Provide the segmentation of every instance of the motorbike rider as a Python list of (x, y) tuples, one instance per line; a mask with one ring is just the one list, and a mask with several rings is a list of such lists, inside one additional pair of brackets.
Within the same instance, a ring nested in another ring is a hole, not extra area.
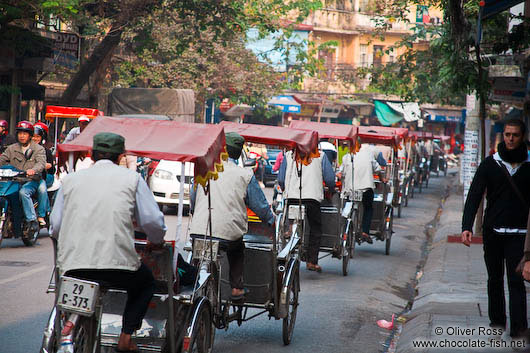
[(163, 215), (146, 183), (138, 173), (118, 166), (119, 159), (124, 153), (125, 140), (122, 136), (104, 131), (93, 136), (93, 158), (96, 162), (92, 167), (69, 174), (63, 179), (50, 217), (51, 233), (58, 240), (57, 257), (57, 266), (61, 274), (87, 280), (101, 281), (110, 286), (127, 290), (128, 296), (122, 319), (122, 330), (116, 350), (124, 352), (138, 351), (138, 346), (130, 339), (133, 332), (140, 328), (155, 289), (155, 283), (151, 270), (140, 261), (134, 245), (134, 222), (147, 235), (148, 248), (163, 243), (166, 230)]
[(9, 126), (7, 121), (5, 120), (0, 120), (0, 153), (4, 153), (3, 152), (7, 147), (8, 146), (17, 142), (14, 136), (10, 134), (8, 130)]
[(50, 204), (48, 196), (48, 188), (53, 184), (55, 171), (54, 160), (53, 155), (49, 149), (45, 147), (44, 143), (47, 138), (49, 130), (47, 124), (38, 121), (34, 126), (34, 133), (32, 138), (34, 142), (44, 147), (46, 154), (46, 162), (45, 169), (42, 173), (42, 178), (40, 181), (38, 189), (38, 199), (47, 201), (44, 203), (39, 202), (37, 209), (37, 219), (40, 226), (46, 226), (45, 215), (50, 209)]
[[(226, 137), (226, 146), (229, 157), (227, 161), (223, 162), (224, 171), (218, 175), (218, 179), (210, 181), (210, 188), (212, 208), (211, 218), (212, 234), (220, 243), (220, 249), (226, 251), (229, 264), (229, 273), (231, 289), (231, 298), (235, 301), (242, 300), (247, 292), (243, 285), (244, 250), (243, 236), (248, 230), (247, 206), (264, 222), (272, 227), (275, 218), (262, 190), (251, 170), (238, 166), (237, 161), (241, 154), (245, 140), (242, 136), (234, 132), (227, 132)], [(209, 222), (208, 199), (203, 188), (199, 187), (191, 196), (193, 215), (190, 231), (191, 237), (197, 237), (208, 235), (208, 226)]]
[(306, 268), (311, 271), (321, 272), (322, 268), (318, 264), (318, 256), (322, 231), (320, 204), (324, 198), (323, 181), (328, 188), (330, 192), (334, 192), (335, 182), (335, 174), (328, 158), (324, 152), (321, 152), (319, 157), (313, 159), (309, 165), (302, 165), (302, 188), (300, 196), (300, 178), (298, 174), (299, 163), (295, 161), (293, 151), (290, 151), (286, 153), (279, 172), (278, 177), (279, 184), (285, 192), (284, 194), (288, 204), (297, 204), (301, 197), (308, 220), (310, 231), (308, 248), (306, 262)]
[[(41, 172), (45, 169), (46, 159), (46, 153), (44, 148), (30, 139), (34, 132), (34, 127), (29, 121), (22, 121), (17, 124), (16, 130), (18, 142), (7, 147), (0, 157), (0, 165), (5, 165), (9, 164), (18, 169), (26, 172), (26, 175), (33, 180), (23, 184), (19, 192), (19, 196), (27, 226), (30, 232), (37, 230), (39, 227), (32, 199), (32, 195), (36, 193), (42, 176)], [(21, 221), (19, 212), (13, 207), (14, 228), (17, 233), (21, 229), (20, 225)], [(47, 202), (43, 199), (38, 199), (38, 203)]]

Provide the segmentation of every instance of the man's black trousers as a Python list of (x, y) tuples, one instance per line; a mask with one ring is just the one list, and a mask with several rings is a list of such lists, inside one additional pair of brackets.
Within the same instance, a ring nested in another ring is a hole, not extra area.
[(65, 275), (77, 278), (97, 282), (104, 286), (126, 290), (128, 295), (122, 319), (122, 333), (131, 334), (136, 330), (140, 328), (143, 319), (147, 311), (149, 303), (155, 291), (155, 285), (154, 278), (150, 269), (142, 263), (140, 267), (137, 271), (116, 270), (70, 270)]
[(523, 256), (525, 238), (525, 234), (508, 235), (496, 234), (492, 231), (485, 231), (483, 236), (484, 250), (484, 258), (488, 275), (487, 291), (488, 289), (488, 311), (491, 325), (496, 326), (505, 327), (507, 322), (504, 283), (504, 271), (506, 267), (507, 274), (509, 297), (510, 327), (510, 336), (517, 336), (527, 329), (527, 314), (526, 293), (524, 281), (521, 275), (515, 272), (517, 266)]
[(244, 287), (243, 283), (244, 267), (244, 256), (245, 246), (242, 238), (232, 241), (228, 241), (224, 240), (220, 241), (219, 245), (219, 249), (226, 252), (228, 263), (229, 261), (229, 277), (231, 288), (243, 289)]
[(373, 207), (374, 193), (373, 189), (368, 189), (363, 192), (362, 199), (363, 208), (362, 227), (362, 232), (367, 234), (371, 233), (370, 232), (371, 223), (373, 215)]

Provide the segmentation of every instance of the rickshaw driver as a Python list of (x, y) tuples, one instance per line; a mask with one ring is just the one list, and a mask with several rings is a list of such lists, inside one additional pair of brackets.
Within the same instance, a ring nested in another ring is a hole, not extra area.
[(380, 154), (370, 144), (363, 144), (359, 152), (355, 155), (354, 162), (354, 176), (353, 178), (354, 190), (359, 190), (363, 192), (362, 201), (364, 210), (362, 220), (362, 239), (372, 245), (373, 241), (369, 235), (373, 211), (373, 205), (375, 184), (374, 179), (374, 173), (379, 173), (382, 181), (386, 182), (381, 173), (382, 170), (378, 161)]
[(127, 290), (127, 300), (122, 317), (122, 330), (116, 350), (120, 352), (137, 352), (138, 348), (131, 338), (132, 333), (140, 327), (155, 289), (154, 279), (151, 270), (140, 261), (134, 245), (134, 222), (147, 236), (149, 248), (163, 244), (166, 228), (163, 215), (146, 183), (138, 173), (118, 166), (119, 158), (123, 155), (125, 139), (116, 133), (97, 133), (93, 139), (93, 157), (96, 162), (92, 167), (67, 175), (62, 181), (62, 185), (58, 192), (50, 218), (52, 236), (58, 240), (57, 265), (62, 274), (86, 280), (91, 280)]
[[(248, 225), (247, 206), (263, 221), (272, 227), (275, 218), (261, 188), (251, 170), (238, 166), (237, 161), (241, 154), (245, 140), (242, 136), (234, 132), (226, 132), (226, 146), (229, 157), (228, 161), (223, 162), (224, 171), (220, 173), (217, 180), (210, 181), (210, 190), (212, 209), (211, 218), (213, 238), (220, 241), (220, 249), (225, 250), (229, 264), (229, 273), (231, 289), (231, 299), (235, 301), (242, 300), (248, 291), (243, 287), (244, 248), (243, 237), (248, 231)], [(208, 234), (208, 221), (209, 217), (208, 204), (208, 199), (202, 187), (191, 194), (191, 202), (193, 217), (190, 231), (191, 237), (198, 237)]]
[(318, 158), (314, 158), (308, 166), (302, 165), (302, 188), (300, 196), (300, 179), (298, 175), (296, 163), (294, 160), (293, 151), (288, 151), (285, 156), (279, 171), (278, 178), (279, 184), (285, 192), (285, 196), (287, 200), (287, 204), (295, 204), (301, 198), (306, 211), (310, 230), (308, 249), (306, 263), (306, 268), (311, 271), (321, 272), (322, 268), (318, 264), (318, 255), (320, 248), (320, 242), (322, 234), (321, 226), (321, 215), (320, 204), (324, 198), (323, 182), (327, 186), (330, 192), (334, 192), (335, 182), (335, 174), (332, 166), (326, 154), (323, 151)]

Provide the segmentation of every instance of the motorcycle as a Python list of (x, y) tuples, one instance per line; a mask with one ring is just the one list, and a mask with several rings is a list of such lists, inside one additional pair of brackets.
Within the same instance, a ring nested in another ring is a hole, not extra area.
[[(21, 171), (11, 166), (4, 166), (0, 168), (0, 245), (4, 238), (21, 238), (23, 242), (26, 246), (33, 246), (36, 242), (40, 230), (39, 226), (35, 227), (23, 220), (23, 216), (22, 205), (19, 198), (19, 191), (23, 184), (33, 180), (27, 177), (24, 171)], [(34, 202), (34, 208), (38, 206), (37, 202)], [(16, 224), (20, 227), (17, 231)]]

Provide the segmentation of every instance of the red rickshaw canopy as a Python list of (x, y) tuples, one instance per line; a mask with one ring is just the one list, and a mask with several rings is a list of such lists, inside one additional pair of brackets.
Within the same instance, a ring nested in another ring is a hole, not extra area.
[(52, 106), (50, 105), (46, 107), (46, 111), (45, 118), (48, 120), (52, 120), (56, 118), (77, 118), (83, 115), (87, 116), (88, 118), (93, 119), (104, 114), (97, 109), (91, 108), (70, 107), (58, 106)]
[(330, 138), (349, 141), (350, 145), (353, 147), (355, 144), (357, 137), (358, 129), (356, 126), (350, 125), (316, 122), (296, 120), (292, 120), (288, 128), (294, 128), (304, 130), (308, 130), (317, 131), (320, 138)]
[(432, 133), (433, 132), (417, 131), (411, 131), (409, 135), (414, 136), (418, 139), (424, 139), (422, 140), (429, 139), (433, 139), (434, 137)]
[(451, 136), (445, 135), (434, 135), (433, 138), (435, 139), (439, 139), (441, 141), (447, 141), (451, 139)]
[(248, 141), (257, 143), (282, 146), (294, 150), (296, 158), (301, 161), (304, 165), (308, 165), (311, 161), (311, 159), (319, 156), (318, 145), (318, 134), (316, 131), (302, 130), (283, 127), (252, 124), (242, 124), (225, 121), (220, 122), (226, 132), (235, 132), (239, 134)]
[(101, 132), (112, 132), (125, 137), (125, 146), (127, 154), (144, 157), (194, 163), (195, 183), (205, 186), (209, 179), (217, 179), (217, 173), (223, 171), (222, 160), (226, 160), (225, 138), (223, 127), (218, 125), (197, 124), (145, 119), (134, 119), (110, 117), (99, 117), (89, 124), (75, 140), (67, 144), (58, 144), (60, 163), (66, 162), (68, 152), (86, 152), (91, 150), (93, 142), (93, 136)]
[(394, 132), (400, 139), (405, 140), (409, 135), (409, 130), (406, 128), (389, 127), (381, 126), (377, 126), (378, 131), (385, 131)]
[(359, 129), (358, 135), (362, 143), (369, 143), (387, 145), (395, 148), (399, 148), (399, 136), (395, 132), (383, 129), (379, 126), (360, 126)]

